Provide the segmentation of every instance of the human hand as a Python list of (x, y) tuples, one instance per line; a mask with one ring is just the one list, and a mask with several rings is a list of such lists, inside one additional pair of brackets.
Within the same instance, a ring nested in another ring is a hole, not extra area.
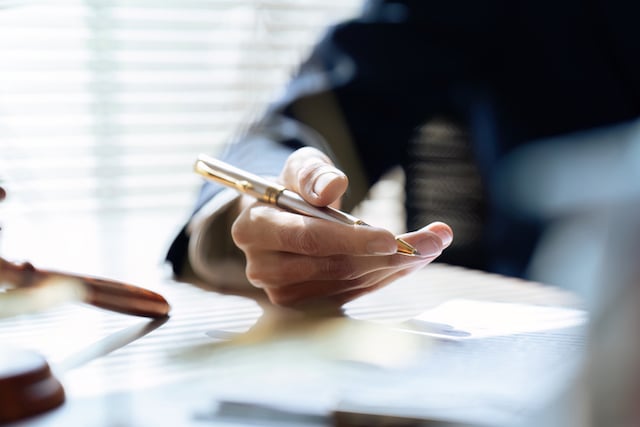
[[(340, 306), (360, 296), (380, 288), (430, 263), (452, 242), (453, 233), (449, 226), (440, 222), (433, 223), (419, 230), (398, 236), (418, 249), (420, 256), (407, 256), (396, 253), (397, 243), (393, 234), (382, 228), (341, 224), (293, 213), (245, 198), (231, 231), (234, 242), (244, 253), (247, 259), (246, 274), (252, 285), (263, 289), (273, 304), (288, 306), (308, 305), (320, 302)], [(307, 147), (296, 151), (289, 157), (280, 175), (280, 183), (299, 194), (308, 202), (316, 206), (340, 207), (340, 199), (348, 185), (348, 178), (333, 165), (328, 157), (314, 148)]]

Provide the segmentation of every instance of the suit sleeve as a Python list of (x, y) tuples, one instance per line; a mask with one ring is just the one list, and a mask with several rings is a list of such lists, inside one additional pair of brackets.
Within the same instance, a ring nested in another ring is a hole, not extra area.
[[(479, 37), (469, 37), (469, 32), (485, 31), (460, 18), (453, 8), (442, 10), (424, 7), (421, 2), (369, 2), (358, 17), (329, 28), (278, 98), (271, 104), (262, 117), (234, 142), (230, 143), (221, 157), (227, 162), (261, 175), (277, 176), (288, 155), (296, 149), (308, 145), (321, 149), (349, 176), (350, 186), (343, 203), (345, 209), (350, 210), (365, 196), (371, 185), (392, 168), (401, 164), (407, 155), (407, 147), (419, 126), (433, 113), (446, 108), (447, 94), (452, 82), (468, 71), (476, 55), (453, 54), (449, 52), (474, 52), (473, 43)], [(175, 267), (182, 264), (190, 235), (186, 227), (171, 247), (169, 259)], [(207, 183), (202, 186), (196, 212), (222, 189), (215, 184)]]

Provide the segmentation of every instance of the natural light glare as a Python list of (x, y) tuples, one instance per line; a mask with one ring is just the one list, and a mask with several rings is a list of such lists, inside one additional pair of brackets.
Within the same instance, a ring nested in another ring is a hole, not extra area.
[(106, 209), (123, 210), (157, 208), (188, 212), (200, 183), (192, 174), (192, 162), (200, 152), (215, 153), (266, 106), (327, 26), (342, 17), (351, 16), (360, 5), (360, 1), (235, 1), (213, 0), (192, 1), (166, 0), (158, 2), (134, 1), (52, 1), (0, 1), (0, 140), (0, 183), (10, 195), (3, 205), (3, 216)]

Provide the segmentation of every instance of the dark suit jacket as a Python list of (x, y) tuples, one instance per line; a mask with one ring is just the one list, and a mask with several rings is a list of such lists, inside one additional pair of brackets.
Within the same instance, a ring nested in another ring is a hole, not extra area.
[[(528, 1), (508, 0), (374, 1), (367, 3), (360, 16), (329, 29), (291, 81), (282, 97), (272, 105), (261, 120), (224, 152), (225, 160), (258, 173), (276, 175), (288, 153), (302, 145), (315, 145), (331, 153), (338, 166), (347, 172), (353, 184), (345, 207), (351, 207), (361, 199), (367, 188), (395, 165), (407, 166), (411, 155), (407, 148), (420, 125), (435, 115), (445, 115), (467, 127), (474, 155), (487, 191), (486, 224), (482, 243), (471, 257), (446, 261), (522, 277), (543, 223), (518, 217), (499, 204), (500, 194), (492, 193), (491, 176), (501, 158), (515, 147), (545, 137), (607, 125), (636, 118), (640, 112), (640, 4), (625, 0), (542, 0)], [(175, 240), (168, 257), (178, 272), (183, 261), (187, 236), (183, 233)], [(203, 188), (197, 209), (220, 189), (208, 183)]]

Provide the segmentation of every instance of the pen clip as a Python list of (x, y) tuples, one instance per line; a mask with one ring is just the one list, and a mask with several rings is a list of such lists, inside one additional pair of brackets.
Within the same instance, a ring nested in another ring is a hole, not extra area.
[(239, 171), (232, 166), (223, 163), (201, 154), (196, 161), (194, 167), (195, 172), (207, 178), (235, 189), (243, 193), (248, 194), (263, 202), (276, 205), (279, 197), (285, 189), (285, 187), (277, 184), (271, 183), (256, 175), (251, 174), (245, 171)]
[(239, 180), (223, 172), (211, 168), (204, 160), (198, 159), (194, 166), (194, 170), (201, 175), (219, 182), (220, 184), (231, 186), (244, 193), (250, 192), (253, 188), (253, 185), (249, 182), (245, 180)]

